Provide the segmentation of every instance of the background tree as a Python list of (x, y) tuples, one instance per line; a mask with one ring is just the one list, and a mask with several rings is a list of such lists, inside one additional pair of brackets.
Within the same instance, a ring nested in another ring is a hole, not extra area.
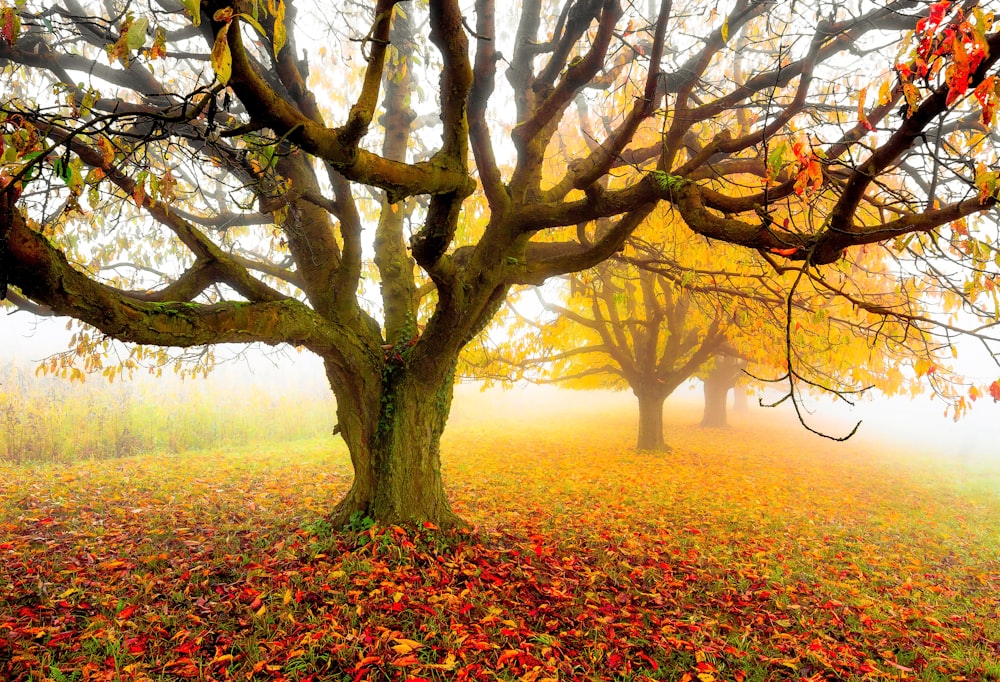
[(741, 379), (746, 378), (747, 361), (733, 349), (731, 354), (717, 353), (708, 367), (703, 368), (702, 378), (704, 397), (704, 410), (701, 425), (716, 428), (728, 426), (728, 408), (727, 403), (729, 391), (737, 386)]
[[(491, 346), (485, 343), (467, 358), (469, 373), (486, 379), (559, 384), (578, 389), (630, 389), (638, 399), (638, 450), (667, 450), (662, 427), (665, 400), (685, 382), (698, 376), (705, 383), (705, 426), (726, 425), (725, 397), (749, 364), (751, 375), (765, 379), (794, 372), (797, 388), (829, 390), (850, 401), (855, 386), (877, 386), (888, 396), (911, 384), (917, 373), (900, 369), (937, 367), (937, 381), (947, 381), (946, 358), (925, 334), (914, 333), (904, 321), (876, 318), (866, 321), (853, 313), (853, 302), (838, 294), (849, 280), (857, 279), (869, 303), (919, 316), (915, 281), (903, 281), (887, 268), (881, 251), (858, 252), (828, 268), (823, 289), (809, 281), (796, 284), (797, 272), (776, 272), (767, 259), (724, 244), (710, 244), (658, 211), (627, 241), (622, 252), (590, 270), (565, 276), (564, 286), (553, 292), (534, 291), (543, 314), (530, 313), (532, 297), (515, 306), (510, 337)], [(663, 240), (658, 245), (645, 237)]]
[[(332, 515), (341, 521), (361, 512), (385, 521), (457, 523), (440, 482), (438, 442), (447, 418), (457, 355), (492, 317), (512, 287), (591, 267), (608, 258), (660, 203), (667, 203), (698, 235), (769, 252), (815, 281), (851, 247), (887, 242), (957, 301), (993, 300), (995, 237), (988, 220), (971, 220), (996, 204), (995, 110), (1000, 36), (979, 4), (900, 0), (859, 10), (840, 3), (736, 1), (706, 15), (704, 2), (664, 0), (648, 9), (614, 0), (527, 1), (498, 8), (492, 0), (475, 0), (467, 15), (455, 0), (418, 5), (379, 0), (370, 14), (347, 2), (323, 5), (326, 20), (291, 0), (157, 0), (153, 3), (26, 2), (0, 7), (2, 194), (0, 202), (0, 295), (37, 312), (75, 317), (108, 336), (135, 344), (189, 348), (222, 343), (292, 344), (322, 356), (355, 470), (354, 486)], [(557, 130), (581, 125), (573, 106), (581, 98), (614, 115), (615, 128), (585, 149), (560, 146)], [(332, 27), (313, 47), (299, 39), (303, 24)], [(857, 306), (879, 316), (900, 315), (858, 296)], [(940, 255), (972, 267), (962, 273), (935, 267)], [(543, 183), (545, 167), (562, 171)]]
[(630, 388), (636, 397), (639, 411), (637, 446), (639, 450), (667, 451), (663, 430), (663, 408), (666, 398), (717, 353), (728, 347), (727, 332), (733, 312), (722, 308), (699, 309), (699, 300), (674, 283), (655, 273), (608, 261), (588, 272), (567, 277), (572, 299), (562, 304), (539, 298), (542, 308), (553, 315), (546, 320), (521, 319), (530, 326), (529, 337), (515, 342), (523, 352), (520, 360), (507, 347), (501, 346), (493, 357), (518, 369), (512, 376), (538, 382), (556, 382), (577, 388)]

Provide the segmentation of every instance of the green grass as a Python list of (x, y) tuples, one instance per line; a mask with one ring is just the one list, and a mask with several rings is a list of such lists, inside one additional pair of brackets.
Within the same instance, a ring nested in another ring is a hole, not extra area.
[(610, 408), (582, 400), (559, 401), (572, 412), (534, 406), (525, 413), (506, 409), (504, 396), (465, 396), (444, 441), (445, 477), (456, 509), (476, 526), (474, 531), (449, 533), (392, 527), (333, 529), (324, 516), (350, 484), (349, 460), (340, 440), (328, 438), (57, 464), (0, 465), (0, 675), (9, 680), (343, 680), (788, 680), (1000, 680), (1000, 477), (994, 467), (950, 464), (860, 443), (838, 446), (755, 418), (726, 432), (691, 427), (698, 415), (685, 410), (668, 418), (672, 455), (634, 454), (632, 413), (627, 401)]
[(208, 447), (231, 447), (290, 441), (329, 434), (332, 429), (334, 404), (329, 392), (321, 385), (299, 390), (292, 386), (270, 388), (228, 384), (223, 376), (214, 376), (207, 380), (152, 379), (141, 377), (132, 382), (109, 383), (100, 377), (92, 377), (82, 384), (55, 377), (35, 377), (30, 369), (0, 361), (0, 459), (8, 462), (64, 464), (82, 459), (110, 459), (145, 453), (173, 453)]

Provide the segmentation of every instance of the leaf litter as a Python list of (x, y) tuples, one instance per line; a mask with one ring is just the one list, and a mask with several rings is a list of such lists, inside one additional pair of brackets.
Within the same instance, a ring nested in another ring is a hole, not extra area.
[(475, 526), (465, 531), (374, 526), (362, 519), (346, 532), (330, 527), (323, 515), (351, 483), (347, 451), (329, 440), (161, 455), (50, 466), (0, 466), (0, 674), (7, 680), (497, 680), (763, 680), (998, 679), (1000, 650), (1000, 476), (995, 469), (956, 475), (956, 469), (865, 445), (830, 445), (799, 432), (744, 423), (726, 432), (692, 427), (697, 415), (683, 412), (667, 419), (672, 454), (637, 453), (630, 447), (634, 417), (629, 409), (578, 409), (574, 415), (530, 420), (493, 408), (491, 420), (456, 418), (443, 443), (446, 482), (456, 510)]

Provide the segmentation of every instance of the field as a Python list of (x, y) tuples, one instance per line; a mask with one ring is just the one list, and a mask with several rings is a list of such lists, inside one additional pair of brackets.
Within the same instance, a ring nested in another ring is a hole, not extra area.
[(334, 437), (66, 463), (0, 465), (0, 678), (7, 680), (660, 680), (1000, 680), (1000, 468), (981, 462), (944, 461), (867, 441), (841, 445), (815, 438), (759, 409), (726, 431), (699, 429), (697, 410), (681, 406), (666, 415), (672, 454), (634, 453), (634, 408), (626, 395), (607, 404), (580, 393), (529, 405), (517, 394), (461, 393), (444, 445), (445, 477), (456, 509), (476, 527), (465, 532), (375, 527), (361, 518), (349, 532), (329, 527), (323, 513), (350, 484), (344, 446)]

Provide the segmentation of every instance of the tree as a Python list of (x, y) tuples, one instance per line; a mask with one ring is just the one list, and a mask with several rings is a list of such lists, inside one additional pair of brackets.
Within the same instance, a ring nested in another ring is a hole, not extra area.
[(718, 354), (713, 358), (714, 362), (706, 370), (702, 378), (704, 395), (704, 411), (701, 425), (715, 428), (728, 426), (727, 399), (729, 391), (737, 386), (737, 382), (743, 377), (747, 365), (746, 361), (735, 352), (731, 354)]
[(884, 394), (893, 394), (910, 384), (899, 366), (937, 366), (944, 376), (945, 360), (924, 334), (915, 333), (897, 320), (878, 319), (867, 325), (852, 312), (853, 303), (842, 295), (844, 282), (858, 272), (866, 273), (859, 283), (869, 303), (917, 314), (913, 292), (918, 283), (902, 280), (887, 267), (881, 251), (857, 252), (826, 269), (823, 289), (810, 282), (796, 284), (797, 272), (775, 272), (766, 259), (726, 244), (710, 244), (659, 210), (629, 238), (621, 252), (590, 270), (565, 276), (556, 301), (535, 290), (543, 314), (521, 312), (515, 304), (511, 338), (493, 345), (481, 344), (478, 354), (468, 358), (468, 374), (485, 379), (560, 384), (579, 389), (630, 389), (638, 401), (638, 450), (668, 451), (663, 432), (663, 410), (666, 399), (685, 382), (697, 376), (705, 382), (704, 426), (726, 426), (726, 395), (749, 365), (753, 374), (794, 376), (798, 385), (837, 392), (846, 397), (855, 386), (879, 386)]
[[(991, 290), (993, 240), (972, 217), (994, 208), (997, 190), (994, 126), (1000, 34), (992, 31), (992, 17), (976, 4), (899, 0), (856, 11), (842, 3), (737, 0), (706, 16), (703, 3), (665, 0), (645, 11), (617, 0), (526, 1), (498, 9), (493, 0), (475, 0), (467, 18), (455, 0), (408, 4), (378, 0), (371, 15), (348, 1), (324, 6), (327, 18), (292, 0), (157, 0), (151, 3), (22, 2), (0, 8), (3, 194), (0, 204), (0, 295), (37, 312), (75, 317), (107, 336), (135, 344), (188, 348), (225, 343), (292, 344), (322, 356), (355, 470), (354, 486), (332, 515), (341, 521), (361, 512), (383, 521), (458, 524), (442, 488), (438, 442), (447, 418), (458, 353), (484, 328), (513, 287), (592, 267), (609, 257), (659, 204), (669, 204), (698, 235), (763, 251), (814, 279), (852, 247), (889, 242), (903, 257), (924, 258), (930, 249), (957, 249), (955, 260), (973, 267), (967, 279), (923, 261), (925, 274), (959, 295)], [(614, 114), (615, 127), (587, 150), (554, 145), (557, 130), (579, 126), (573, 104), (583, 100)], [(331, 26), (320, 44), (304, 49), (297, 17), (311, 26)], [(876, 315), (897, 315), (861, 298), (856, 304)], [(866, 55), (857, 72), (846, 72), (854, 52)], [(726, 133), (736, 119), (749, 134)], [(873, 104), (863, 83), (879, 84)], [(825, 219), (803, 221), (818, 205)], [(772, 220), (779, 206), (789, 221)]]
[(538, 382), (557, 382), (580, 388), (630, 388), (638, 402), (638, 433), (636, 446), (639, 450), (668, 451), (663, 432), (663, 402), (705, 363), (728, 346), (727, 332), (732, 311), (720, 308), (698, 309), (701, 302), (665, 277), (608, 260), (589, 272), (567, 276), (571, 296), (565, 305), (538, 298), (544, 310), (554, 314), (542, 322), (522, 317), (532, 331), (530, 337), (514, 341), (521, 349), (520, 360), (509, 345), (495, 350), (491, 364), (506, 363), (517, 369), (513, 377)]

